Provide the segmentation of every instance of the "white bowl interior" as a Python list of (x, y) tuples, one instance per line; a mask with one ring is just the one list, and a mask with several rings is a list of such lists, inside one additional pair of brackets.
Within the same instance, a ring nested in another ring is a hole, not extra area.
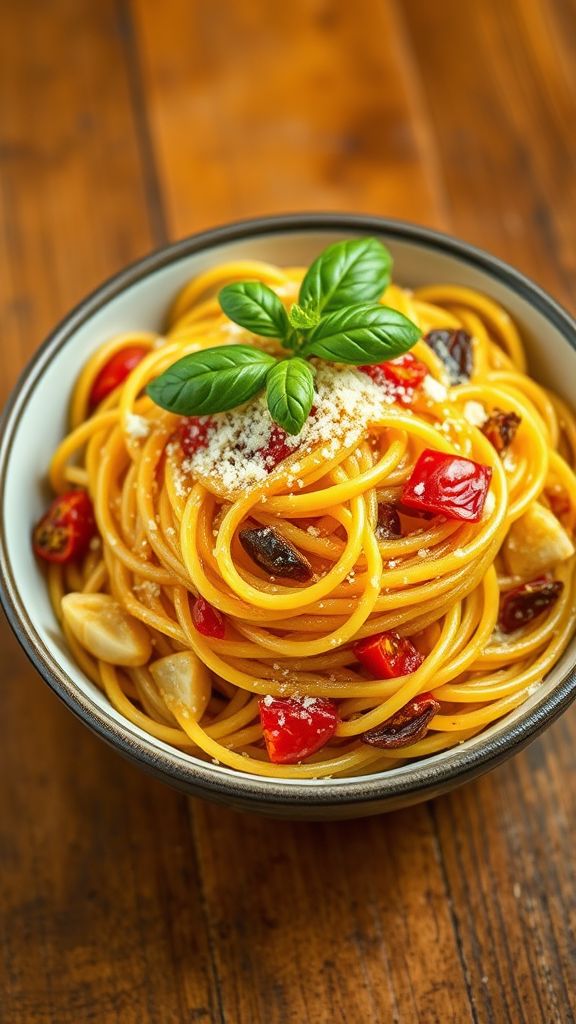
[[(66, 408), (75, 377), (89, 354), (115, 333), (136, 329), (161, 330), (167, 308), (180, 287), (195, 274), (226, 260), (244, 258), (260, 259), (283, 265), (306, 264), (331, 241), (347, 236), (347, 232), (301, 230), (293, 234), (281, 233), (215, 245), (207, 251), (190, 255), (160, 269), (115, 296), (78, 329), (51, 359), (43, 357), (45, 364), (41, 380), (20, 410), (8, 457), (2, 519), (17, 592), (48, 655), (94, 705), (152, 749), (168, 751), (181, 762), (200, 763), (196, 759), (172, 749), (122, 718), (79, 668), (70, 655), (51, 610), (45, 583), (30, 547), (30, 529), (47, 504), (46, 469), (53, 451), (66, 429)], [(400, 283), (413, 286), (429, 283), (449, 283), (473, 287), (500, 301), (519, 325), (529, 353), (531, 370), (537, 378), (570, 401), (569, 387), (576, 377), (576, 354), (557, 328), (530, 303), (492, 275), (453, 256), (410, 241), (386, 240), (394, 256), (394, 277)], [(487, 737), (498, 735), (529, 708), (541, 703), (576, 660), (576, 639), (540, 688), (521, 707), (466, 744), (469, 749), (484, 743)], [(216, 775), (236, 774), (223, 766), (209, 766)], [(436, 754), (429, 762), (441, 762), (450, 752)], [(305, 786), (327, 785), (323, 780), (306, 780)], [(331, 780), (331, 786), (347, 783), (349, 779)], [(393, 774), (400, 774), (408, 769), (399, 766)], [(285, 786), (304, 784), (283, 780)], [(377, 776), (363, 776), (364, 781)]]

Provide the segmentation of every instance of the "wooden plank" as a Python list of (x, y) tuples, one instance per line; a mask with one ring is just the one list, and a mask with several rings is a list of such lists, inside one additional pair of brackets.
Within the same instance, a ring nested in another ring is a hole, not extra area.
[(221, 986), (225, 1021), (258, 1024), (288, 1024), (361, 1021), (442, 1023), (473, 1021), (455, 945), (448, 898), (426, 807), (420, 807), (381, 818), (355, 822), (318, 824), (277, 822), (245, 817), (204, 804), (195, 806), (196, 833)]
[[(41, 683), (4, 626), (0, 638), (3, 731), (0, 752), (0, 1018), (12, 1024), (103, 1022), (172, 1022), (219, 1019), (186, 799), (151, 781), (89, 734)], [(3, 7), (0, 29), (0, 167), (2, 174), (0, 307), (3, 335), (0, 347), (0, 379), (3, 390), (56, 319), (103, 278), (153, 244), (154, 210), (142, 164), (142, 142), (134, 110), (125, 25), (113, 0), (95, 3), (64, 0), (51, 3), (48, 17), (42, 3), (26, 0)]]
[[(576, 188), (574, 184), (575, 144), (568, 127), (576, 114), (576, 83), (573, 72), (576, 47), (574, 3), (547, 4), (539, 0), (459, 4), (454, 0), (436, 6), (421, 0), (406, 0), (403, 10), (439, 148), (441, 173), (448, 186), (451, 222), (455, 232), (502, 255), (529, 273), (574, 310), (573, 284), (575, 249)], [(576, 818), (576, 799), (568, 781), (574, 772), (576, 721), (571, 712), (527, 751), (485, 780), (434, 804), (433, 812), (473, 1004), (479, 1021), (560, 1023), (575, 1018), (576, 944), (574, 937), (576, 879), (570, 825)]]
[(575, 801), (567, 781), (576, 769), (573, 721), (566, 718), (531, 748), (484, 781), (434, 803), (433, 811), (472, 993), (480, 1020), (522, 1022), (542, 1021), (561, 1024), (575, 1016), (576, 949), (574, 939), (576, 875), (572, 853)]
[[(0, 34), (0, 305), (3, 327), (0, 374), (4, 386), (53, 321), (97, 281), (165, 236), (175, 236), (239, 216), (293, 209), (354, 208), (441, 224), (509, 258), (570, 304), (574, 265), (574, 142), (566, 127), (574, 121), (574, 5), (562, 2), (475, 0), (468, 4), (361, 0), (353, 7), (303, 0), (273, 11), (260, 0), (206, 4), (181, 0), (88, 3), (56, 0), (47, 19), (38, 0), (5, 8)], [(532, 748), (492, 776), (434, 804), (372, 821), (318, 826), (268, 822), (186, 800), (142, 776), (102, 746), (41, 685), (2, 631), (4, 736), (0, 759), (0, 833), (2, 1009), (11, 1023), (106, 1021), (332, 1022), (348, 1020), (556, 1024), (575, 1018), (573, 822), (574, 724), (569, 715)]]
[[(204, 4), (187, 0), (171, 0), (169, 18), (164, 7), (147, 0), (132, 0), (150, 112), (150, 122), (171, 236), (178, 236), (231, 219), (273, 212), (328, 209), (378, 211), (413, 220), (432, 221), (439, 217), (443, 198), (433, 172), (433, 159), (419, 97), (414, 94), (411, 71), (393, 6), (362, 0), (351, 6), (301, 0), (272, 9), (264, 0)], [(430, 163), (430, 174), (423, 168), (423, 159)]]
[(576, 206), (575, 150), (569, 130), (576, 107), (574, 65), (576, 10), (573, 2), (537, 0), (473, 0), (465, 4), (450, 0), (437, 5), (423, 0), (405, 0), (402, 10), (430, 116), (430, 129), (437, 139), (441, 175), (447, 186), (449, 219), (454, 232), (504, 257), (534, 278), (574, 309), (572, 278), (576, 264), (576, 240), (570, 215)]
[[(206, 6), (175, 1), (169, 20), (148, 0), (136, 0), (133, 6), (150, 111), (152, 135), (171, 234), (179, 236), (218, 220), (285, 209), (354, 208), (434, 221), (442, 215), (442, 191), (436, 178), (423, 167), (434, 154), (422, 115), (421, 99), (394, 9), (363, 0), (353, 10), (345, 5), (330, 9), (301, 0), (271, 19), (263, 2)], [(295, 825), (240, 818), (219, 808), (196, 804), (193, 813), (225, 1020), (249, 1024), (362, 1020), (447, 1022), (472, 1020), (442, 869), (436, 858), (435, 840), (427, 809), (420, 808), (380, 821), (327, 826)]]

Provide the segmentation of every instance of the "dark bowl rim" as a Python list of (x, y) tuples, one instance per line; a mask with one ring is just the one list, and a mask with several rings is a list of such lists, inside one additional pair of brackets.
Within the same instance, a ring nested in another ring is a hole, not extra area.
[[(3, 527), (0, 520), (0, 600), (15, 636), (37, 671), (63, 701), (89, 727), (122, 754), (173, 785), (206, 798), (243, 801), (245, 806), (272, 805), (286, 808), (316, 808), (398, 801), (414, 802), (475, 777), (491, 769), (532, 740), (570, 705), (576, 696), (576, 666), (570, 669), (553, 691), (519, 717), (503, 734), (488, 738), (473, 748), (458, 747), (437, 764), (431, 759), (419, 761), (392, 775), (385, 773), (374, 778), (357, 777), (349, 780), (319, 779), (312, 784), (250, 777), (240, 773), (223, 775), (209, 763), (188, 761), (179, 751), (166, 752), (139, 738), (93, 702), (56, 662), (37, 633), (17, 590)], [(482, 271), (511, 288), (549, 320), (576, 351), (576, 323), (568, 312), (528, 277), (505, 262), (472, 245), (435, 230), (399, 220), (366, 215), (328, 212), (281, 215), (244, 220), (207, 230), (162, 247), (113, 275), (81, 301), (53, 330), (27, 363), (8, 399), (0, 424), (0, 516), (3, 509), (7, 468), (21, 408), (41, 379), (44, 366), (81, 326), (119, 293), (169, 264), (221, 244), (265, 235), (325, 231), (385, 234), (388, 238), (416, 243), (425, 248), (447, 254)]]

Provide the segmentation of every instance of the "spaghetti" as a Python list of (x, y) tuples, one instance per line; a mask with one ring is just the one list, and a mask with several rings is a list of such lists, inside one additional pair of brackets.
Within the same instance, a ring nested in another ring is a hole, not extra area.
[[(72, 393), (70, 432), (52, 458), (49, 481), (58, 496), (74, 490), (91, 495), (98, 531), (81, 559), (52, 561), (47, 570), (51, 600), (77, 663), (121, 715), (162, 742), (241, 771), (286, 779), (354, 776), (390, 769), (409, 759), (429, 756), (465, 741), (521, 704), (560, 658), (573, 633), (576, 611), (572, 533), (576, 519), (576, 420), (564, 403), (527, 376), (521, 339), (509, 315), (492, 300), (470, 289), (442, 284), (410, 291), (390, 284), (381, 301), (407, 315), (424, 333), (410, 354), (420, 370), (409, 387), (352, 367), (318, 367), (316, 407), (301, 436), (289, 438), (266, 418), (263, 400), (192, 423), (161, 409), (144, 393), (145, 386), (184, 354), (245, 339), (277, 354), (278, 342), (249, 336), (224, 316), (215, 295), (223, 285), (248, 278), (268, 283), (286, 304), (295, 301), (304, 270), (244, 261), (218, 266), (189, 281), (172, 306), (165, 335), (137, 332), (112, 338), (89, 358)], [(489, 488), (481, 518), (472, 522), (428, 511), (403, 499), (424, 450), (488, 467)], [(264, 537), (307, 567), (308, 579), (275, 575), (248, 548)], [(314, 728), (319, 739), (297, 763), (273, 763), (268, 752), (301, 723)], [(449, 367), (463, 341), (470, 361), (456, 384)], [(114, 632), (122, 619), (116, 647), (99, 647), (98, 628)], [(130, 373), (115, 387), (115, 369), (130, 350)], [(388, 672), (379, 672), (383, 636), (388, 644)], [(273, 712), (269, 746), (264, 747), (262, 725)], [(179, 669), (192, 673), (192, 689), (179, 682)], [(102, 397), (102, 380), (107, 372), (113, 389)], [(523, 554), (542, 559), (524, 569)], [(502, 618), (507, 599), (511, 623)], [(96, 381), (101, 401), (93, 407)], [(122, 644), (137, 654), (124, 658)]]

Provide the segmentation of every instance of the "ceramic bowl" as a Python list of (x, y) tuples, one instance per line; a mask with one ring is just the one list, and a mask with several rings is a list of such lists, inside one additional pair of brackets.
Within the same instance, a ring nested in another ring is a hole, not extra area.
[(149, 255), (102, 285), (64, 320), (38, 350), (15, 387), (4, 414), (0, 438), (0, 566), (3, 606), (19, 641), (41, 676), (81, 720), (120, 752), (165, 781), (192, 794), (244, 809), (293, 818), (342, 818), (379, 813), (431, 798), (488, 771), (522, 748), (569, 706), (576, 693), (576, 640), (540, 687), (523, 705), (479, 735), (453, 749), (388, 772), (347, 779), (273, 780), (236, 772), (182, 753), (151, 737), (123, 718), (81, 671), (68, 650), (53, 615), (43, 576), (31, 552), (30, 529), (47, 503), (46, 469), (52, 452), (66, 429), (66, 405), (76, 376), (89, 354), (112, 334), (137, 328), (161, 330), (170, 301), (188, 278), (227, 259), (256, 258), (282, 265), (307, 264), (328, 244), (342, 238), (370, 234), (382, 239), (394, 255), (395, 280), (411, 287), (433, 282), (449, 282), (478, 289), (501, 303), (516, 320), (525, 338), (532, 374), (570, 400), (570, 385), (576, 378), (576, 324), (562, 308), (530, 280), (496, 258), (455, 239), (409, 224), (363, 216), (326, 214), (277, 217), (239, 223), (196, 235)]

